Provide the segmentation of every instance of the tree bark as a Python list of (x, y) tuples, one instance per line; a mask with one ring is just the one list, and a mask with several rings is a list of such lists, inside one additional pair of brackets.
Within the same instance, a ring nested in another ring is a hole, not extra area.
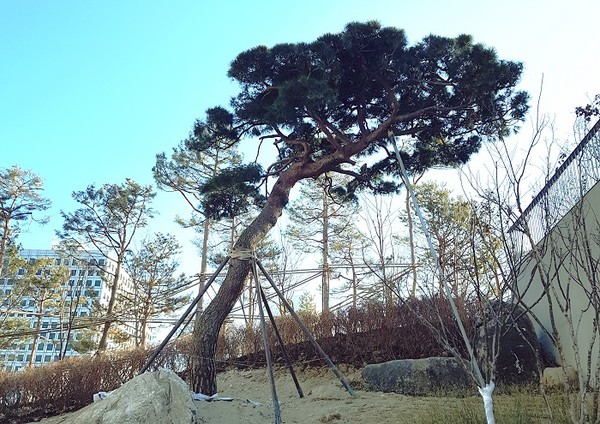
[[(207, 271), (208, 246), (210, 227), (210, 222), (209, 218), (205, 218), (203, 226), (203, 237), (202, 244), (201, 263), (199, 279), (199, 293), (203, 293), (207, 277), (206, 273)], [(203, 309), (203, 300), (201, 297), (197, 305), (196, 314), (196, 322), (199, 316)]]
[[(260, 213), (239, 236), (233, 248), (233, 252), (252, 251), (276, 224), (289, 200), (289, 194), (292, 188), (299, 180), (318, 176), (335, 168), (344, 163), (351, 162), (351, 157), (365, 149), (371, 142), (384, 136), (397, 117), (394, 113), (388, 120), (360, 140), (348, 142), (329, 155), (312, 162), (307, 156), (302, 160), (295, 162), (280, 174)], [(190, 387), (196, 392), (211, 395), (217, 393), (215, 359), (216, 345), (220, 328), (242, 292), (245, 281), (251, 269), (250, 260), (232, 257), (224, 280), (215, 297), (200, 316), (194, 330), (194, 350), (190, 359)]]
[[(217, 392), (215, 360), (216, 346), (219, 332), (222, 325), (243, 290), (244, 283), (251, 269), (251, 263), (249, 259), (232, 257), (224, 280), (215, 297), (200, 316), (195, 327), (194, 342), (194, 351), (190, 363), (190, 384), (193, 391), (211, 395)], [(280, 176), (267, 200), (265, 205), (257, 217), (241, 234), (233, 248), (233, 252), (252, 251), (277, 222), (285, 206), (288, 202), (290, 190), (300, 178), (292, 172)]]
[(322, 305), (321, 309), (323, 313), (328, 313), (329, 311), (330, 278), (329, 255), (329, 205), (326, 191), (323, 188), (322, 197), (323, 218), (322, 225), (323, 242), (322, 247), (322, 263), (323, 267), (322, 282)]
[(103, 329), (97, 352), (99, 353), (103, 352), (107, 349), (108, 343), (109, 331), (114, 321), (113, 313), (116, 305), (118, 288), (121, 271), (121, 265), (122, 267), (124, 253), (120, 253), (117, 259), (115, 271), (113, 278), (113, 282), (110, 293), (109, 303), (107, 309), (105, 322), (103, 326)]
[(33, 367), (34, 359), (36, 352), (38, 344), (39, 336), (41, 329), (42, 319), (44, 307), (43, 309), (43, 302), (39, 302), (37, 313), (37, 317), (36, 321), (34, 337), (32, 343), (31, 355), (28, 363), (28, 367), (31, 368)]
[(3, 227), (2, 237), (0, 240), (0, 277), (3, 277), (4, 269), (4, 265), (6, 250), (8, 242), (10, 226), (10, 217), (4, 218)]

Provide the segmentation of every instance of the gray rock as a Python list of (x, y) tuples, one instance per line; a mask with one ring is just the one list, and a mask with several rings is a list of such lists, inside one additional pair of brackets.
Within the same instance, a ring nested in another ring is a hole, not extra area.
[(560, 367), (548, 367), (544, 369), (541, 379), (541, 384), (547, 389), (563, 389), (568, 386), (571, 389), (577, 389), (579, 383), (577, 370), (569, 366), (565, 366), (564, 368)]
[(388, 392), (394, 392), (409, 395), (418, 395), (437, 394), (441, 392), (452, 392), (458, 390), (463, 390), (474, 387), (471, 377), (458, 359), (443, 357), (433, 357), (429, 358), (396, 360), (378, 364), (367, 365), (362, 372), (362, 377), (369, 390)]
[(198, 422), (196, 405), (192, 399), (192, 394), (183, 380), (173, 372), (169, 370), (162, 370), (155, 372), (149, 372), (138, 376), (129, 381), (119, 388), (109, 393), (105, 399), (96, 402), (69, 416), (62, 424), (194, 424)]
[[(486, 357), (492, 353), (492, 336), (496, 330), (503, 334), (500, 339), (498, 356), (496, 360), (495, 380), (496, 384), (538, 384), (540, 380), (539, 369), (540, 358), (539, 353), (539, 341), (531, 319), (524, 313), (523, 309), (509, 303), (493, 302), (489, 307), (495, 309), (492, 315), (502, 315), (506, 323), (506, 328), (495, 329), (493, 322), (488, 322), (485, 327), (480, 317), (476, 324), (474, 347), (479, 360), (483, 368), (488, 361)], [(512, 319), (506, 318), (512, 313)]]

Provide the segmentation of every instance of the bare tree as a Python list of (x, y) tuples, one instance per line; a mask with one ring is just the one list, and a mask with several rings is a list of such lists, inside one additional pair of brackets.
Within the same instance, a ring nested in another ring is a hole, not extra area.
[(392, 197), (363, 195), (361, 199), (362, 209), (360, 215), (362, 236), (365, 240), (363, 251), (363, 261), (369, 268), (371, 275), (375, 280), (380, 299), (382, 298), (387, 308), (391, 308), (394, 303), (394, 295), (401, 292), (398, 286), (401, 277), (405, 276), (405, 266), (399, 267), (403, 261), (397, 242), (403, 230), (399, 224), (399, 210)]
[[(599, 194), (598, 189), (600, 157), (598, 153), (600, 144), (600, 123), (596, 123), (580, 142), (570, 155), (558, 155), (556, 166), (546, 167), (545, 185), (526, 208), (522, 207), (521, 199), (517, 196), (524, 185), (525, 164), (506, 163), (508, 181), (516, 200), (512, 220), (511, 233), (519, 250), (527, 255), (522, 263), (514, 271), (517, 282), (515, 295), (537, 321), (540, 333), (550, 342), (547, 347), (563, 367), (565, 386), (569, 399), (569, 411), (573, 424), (599, 421), (598, 398), (600, 387), (599, 355), (598, 350), (600, 330), (600, 299), (598, 295), (599, 285), (600, 213), (597, 209)], [(577, 370), (578, 384), (574, 391), (568, 384), (569, 366)]]

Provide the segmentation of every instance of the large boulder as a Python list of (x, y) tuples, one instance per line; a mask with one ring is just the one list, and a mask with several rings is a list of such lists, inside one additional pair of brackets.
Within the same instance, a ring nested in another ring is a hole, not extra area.
[[(479, 318), (476, 323), (475, 336), (475, 350), (479, 360), (484, 368), (487, 362), (485, 358), (491, 353), (493, 342), (492, 334), (497, 330), (501, 335), (498, 356), (496, 363), (496, 383), (503, 384), (538, 384), (540, 380), (540, 375), (539, 371), (541, 363), (539, 341), (533, 323), (523, 309), (512, 304), (503, 302), (493, 302), (487, 308), (493, 308), (493, 312), (487, 316), (500, 316), (500, 320), (489, 321), (484, 325), (483, 320)], [(505, 326), (501, 328), (495, 328), (496, 322), (504, 322)]]
[(132, 379), (119, 388), (111, 392), (102, 400), (98, 401), (67, 417), (61, 424), (192, 424), (199, 423), (196, 406), (192, 398), (192, 394), (183, 380), (173, 372), (169, 370), (159, 370), (161, 371), (144, 373)]
[(388, 392), (394, 392), (407, 395), (422, 395), (453, 392), (459, 390), (463, 390), (474, 387), (472, 380), (464, 365), (459, 359), (446, 357), (429, 357), (431, 358), (397, 360), (376, 364), (367, 365), (362, 372), (362, 377), (369, 390)]

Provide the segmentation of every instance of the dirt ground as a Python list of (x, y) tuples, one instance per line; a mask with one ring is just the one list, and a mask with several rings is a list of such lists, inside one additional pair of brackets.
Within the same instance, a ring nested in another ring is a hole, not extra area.
[[(300, 398), (291, 376), (286, 370), (280, 369), (276, 374), (276, 389), (280, 405), (281, 418), (283, 423), (407, 423), (418, 423), (431, 406), (440, 402), (441, 398), (410, 397), (392, 393), (370, 392), (362, 390), (360, 372), (342, 368), (342, 373), (353, 387), (354, 397), (348, 393), (334, 374), (328, 368), (310, 369), (297, 374), (305, 398)], [(267, 371), (259, 370), (228, 372), (221, 375), (218, 381), (219, 395), (236, 398), (231, 403), (215, 402), (200, 406), (200, 415), (207, 423), (250, 423), (254, 424), (274, 422), (274, 412), (271, 391)], [(261, 402), (262, 406), (256, 406), (246, 400)]]
[[(336, 376), (327, 368), (312, 368), (296, 372), (304, 397), (300, 398), (290, 373), (285, 369), (278, 369), (275, 374), (276, 390), (279, 401), (281, 421), (286, 424), (297, 423), (354, 423), (399, 424), (420, 423), (432, 408), (439, 408), (443, 403), (450, 407), (460, 405), (462, 399), (431, 397), (412, 397), (391, 393), (371, 392), (363, 390), (359, 371), (343, 367), (339, 369), (354, 389), (354, 396), (350, 395), (344, 388)], [(229, 371), (219, 374), (218, 379), (219, 396), (234, 398), (230, 401), (197, 402), (200, 422), (212, 424), (263, 424), (275, 421), (271, 387), (266, 369), (259, 370)], [(78, 412), (41, 420), (41, 424), (60, 424), (70, 415), (74, 419)]]

